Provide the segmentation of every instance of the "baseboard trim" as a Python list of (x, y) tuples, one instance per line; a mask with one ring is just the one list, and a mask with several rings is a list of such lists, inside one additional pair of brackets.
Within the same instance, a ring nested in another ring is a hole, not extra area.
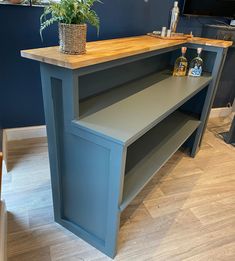
[(11, 170), (10, 169), (8, 162), (8, 143), (12, 141), (22, 140), (26, 139), (37, 138), (42, 138), (47, 136), (46, 130), (46, 126), (44, 125), (40, 125), (42, 126), (38, 126), (28, 127), (18, 128), (4, 129), (3, 132), (3, 139), (2, 143), (3, 151), (3, 160), (5, 168), (7, 172)]
[(45, 124), (40, 126), (26, 127), (20, 128), (4, 129), (4, 133), (5, 132), (7, 137), (7, 141), (11, 141), (27, 139), (34, 138), (45, 137), (47, 136), (46, 132), (46, 128)]
[(213, 108), (211, 111), (210, 115), (210, 119), (214, 118), (225, 117), (229, 116), (232, 112), (232, 107), (223, 107), (219, 108)]
[(7, 215), (6, 206), (4, 201), (0, 201), (0, 261), (6, 261), (7, 259)]

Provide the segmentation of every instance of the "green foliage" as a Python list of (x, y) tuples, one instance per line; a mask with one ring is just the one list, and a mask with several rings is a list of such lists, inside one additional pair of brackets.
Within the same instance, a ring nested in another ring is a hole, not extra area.
[(40, 18), (40, 34), (42, 39), (42, 33), (44, 29), (45, 29), (54, 23), (57, 22), (68, 24), (79, 24), (90, 23), (91, 25), (96, 27), (98, 34), (99, 32), (99, 27), (100, 23), (99, 18), (95, 11), (91, 9), (95, 2), (100, 2), (100, 0), (60, 0), (60, 2), (55, 2), (51, 1), (48, 6), (45, 7), (43, 13)]

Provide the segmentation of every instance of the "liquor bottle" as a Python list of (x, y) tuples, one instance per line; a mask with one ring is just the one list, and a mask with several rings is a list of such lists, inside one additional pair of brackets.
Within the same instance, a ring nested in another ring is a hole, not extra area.
[(188, 75), (191, 76), (196, 77), (200, 77), (202, 74), (203, 61), (201, 57), (200, 57), (202, 50), (202, 48), (198, 48), (197, 51), (198, 56), (196, 57), (191, 61)]
[(188, 62), (185, 56), (187, 49), (187, 47), (182, 47), (181, 52), (182, 50), (182, 55), (176, 59), (174, 69), (173, 76), (186, 76), (187, 72)]

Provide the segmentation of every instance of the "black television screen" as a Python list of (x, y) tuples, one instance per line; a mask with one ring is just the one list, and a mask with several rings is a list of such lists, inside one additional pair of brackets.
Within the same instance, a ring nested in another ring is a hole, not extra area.
[(183, 14), (188, 15), (208, 16), (225, 17), (231, 18), (234, 19), (235, 17), (235, 0), (185, 0), (184, 5)]

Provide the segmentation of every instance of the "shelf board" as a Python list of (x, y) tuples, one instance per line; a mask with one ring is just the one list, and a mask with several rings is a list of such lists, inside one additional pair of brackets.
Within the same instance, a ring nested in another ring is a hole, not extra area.
[(128, 172), (126, 173), (124, 183), (123, 194), (123, 198), (122, 202), (120, 206), (120, 211), (123, 211), (142, 189), (156, 173), (167, 161), (182, 145), (193, 133), (197, 129), (200, 124), (200, 121), (184, 113), (176, 111), (156, 126), (154, 131), (156, 134), (154, 137), (154, 142), (157, 144), (154, 149), (150, 152)]
[(142, 78), (135, 80), (129, 82), (103, 92), (99, 94), (80, 101), (79, 108), (79, 112), (81, 120), (82, 119), (103, 109), (114, 104), (135, 94), (153, 85), (166, 79), (170, 77), (170, 72), (166, 70), (167, 71), (162, 71), (158, 73), (151, 74), (146, 77), (142, 77)]
[[(128, 146), (178, 108), (184, 103), (209, 84), (212, 78), (207, 75), (198, 78), (190, 77), (173, 77), (168, 72), (164, 71), (161, 73), (155, 73), (137, 80), (131, 82), (114, 89), (109, 92), (90, 99), (81, 104), (81, 108), (83, 115), (80, 119), (75, 121), (75, 123), (89, 131), (102, 136), (108, 137), (117, 142)], [(86, 114), (90, 106), (90, 113)]]

